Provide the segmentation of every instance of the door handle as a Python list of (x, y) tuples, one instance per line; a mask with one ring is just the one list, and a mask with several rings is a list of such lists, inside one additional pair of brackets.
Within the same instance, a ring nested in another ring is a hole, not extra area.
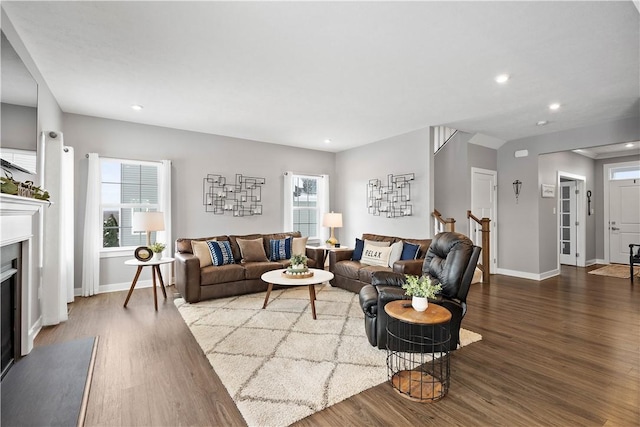
[(621, 229), (617, 227), (611, 227), (611, 230), (616, 231)]

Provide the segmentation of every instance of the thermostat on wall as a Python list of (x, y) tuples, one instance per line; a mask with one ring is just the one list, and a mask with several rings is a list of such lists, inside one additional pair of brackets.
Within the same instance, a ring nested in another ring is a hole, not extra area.
[(528, 150), (524, 149), (526, 150), (521, 150), (515, 151), (514, 155), (515, 155), (516, 158), (525, 157), (529, 156), (528, 155)]

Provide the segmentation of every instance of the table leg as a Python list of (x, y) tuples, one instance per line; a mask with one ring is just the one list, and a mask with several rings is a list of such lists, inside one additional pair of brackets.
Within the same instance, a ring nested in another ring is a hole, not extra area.
[(312, 316), (315, 321), (316, 319), (316, 313), (315, 302), (316, 298), (315, 291), (315, 285), (311, 284), (309, 286), (309, 290), (310, 300), (312, 311)]
[(164, 297), (164, 299), (167, 299), (167, 296), (163, 280), (161, 272), (160, 267), (159, 265), (155, 265), (154, 268), (156, 269), (158, 276), (158, 277)]
[(262, 309), (266, 308), (270, 294), (273, 288), (273, 284), (271, 283), (269, 283), (263, 306)]
[(155, 311), (158, 311), (157, 297), (156, 282), (156, 272), (155, 268), (152, 268), (152, 273), (153, 283), (152, 282), (153, 289), (153, 293), (154, 299)]
[(134, 289), (138, 279), (141, 273), (143, 266), (138, 266), (138, 268), (129, 291), (123, 306), (126, 308), (127, 305), (131, 295)]

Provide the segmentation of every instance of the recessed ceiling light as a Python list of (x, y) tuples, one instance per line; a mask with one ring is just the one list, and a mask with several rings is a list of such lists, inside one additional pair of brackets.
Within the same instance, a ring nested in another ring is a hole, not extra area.
[(558, 110), (560, 108), (560, 104), (558, 103), (553, 103), (549, 105), (549, 109), (552, 110)]
[(625, 147), (630, 148), (634, 146), (634, 144), (632, 143), (627, 143), (625, 146)]
[(330, 144), (332, 141), (329, 139), (325, 139), (324, 142), (326, 144)]
[(497, 76), (496, 75), (495, 80), (496, 82), (501, 84), (505, 83), (509, 80), (510, 76), (507, 74), (501, 74)]
[(144, 107), (140, 105), (136, 104), (132, 105), (131, 104), (131, 108), (136, 111), (139, 111), (143, 109)]
[(548, 124), (548, 121), (544, 120), (543, 120), (536, 122), (536, 125), (539, 126), (543, 126)]

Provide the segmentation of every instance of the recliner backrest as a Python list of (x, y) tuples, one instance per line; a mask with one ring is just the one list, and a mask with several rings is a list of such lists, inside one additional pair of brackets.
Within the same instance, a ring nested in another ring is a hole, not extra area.
[(424, 274), (428, 275), (438, 280), (442, 286), (441, 294), (448, 298), (459, 298), (459, 294), (463, 295), (465, 300), (468, 286), (466, 290), (461, 289), (462, 283), (474, 250), (474, 246), (471, 240), (466, 236), (460, 233), (452, 232), (444, 232), (436, 235), (433, 239), (426, 255), (422, 270)]

